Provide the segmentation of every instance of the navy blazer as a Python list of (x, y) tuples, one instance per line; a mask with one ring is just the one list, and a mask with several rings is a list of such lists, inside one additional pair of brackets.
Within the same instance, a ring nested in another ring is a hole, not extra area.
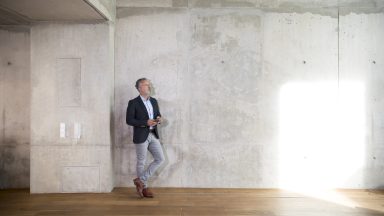
[[(143, 143), (147, 138), (149, 134), (149, 127), (147, 124), (147, 120), (149, 120), (149, 116), (146, 108), (140, 96), (139, 94), (139, 96), (129, 101), (127, 109), (126, 118), (126, 123), (134, 127), (133, 130), (133, 142), (136, 144)], [(158, 116), (161, 116), (158, 104), (156, 99), (152, 97), (150, 97), (150, 101), (152, 105), (153, 109), (154, 116), (155, 120)], [(159, 135), (157, 130), (157, 126), (158, 125), (154, 126), (154, 131), (155, 137), (159, 139)]]

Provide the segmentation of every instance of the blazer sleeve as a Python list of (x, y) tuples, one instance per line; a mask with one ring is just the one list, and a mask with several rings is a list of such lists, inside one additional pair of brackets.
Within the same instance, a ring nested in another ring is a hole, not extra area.
[(126, 116), (126, 123), (129, 125), (139, 127), (146, 127), (147, 125), (147, 121), (145, 120), (141, 120), (135, 119), (135, 105), (133, 101), (131, 99), (128, 104)]

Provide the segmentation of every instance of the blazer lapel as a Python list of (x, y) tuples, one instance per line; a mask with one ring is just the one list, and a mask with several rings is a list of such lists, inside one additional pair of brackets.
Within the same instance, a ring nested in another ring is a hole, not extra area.
[(138, 100), (140, 105), (142, 109), (146, 114), (147, 118), (149, 119), (148, 111), (147, 110), (140, 96), (140, 94), (137, 98), (137, 100)]
[(155, 120), (157, 116), (156, 117), (157, 113), (157, 108), (156, 107), (158, 106), (155, 106), (155, 100), (151, 97), (150, 96), (150, 101), (152, 105), (153, 109), (153, 113)]

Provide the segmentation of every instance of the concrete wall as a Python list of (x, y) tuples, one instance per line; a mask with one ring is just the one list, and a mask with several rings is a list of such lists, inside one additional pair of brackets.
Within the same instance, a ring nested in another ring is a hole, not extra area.
[(112, 162), (113, 154), (111, 150), (113, 142), (113, 117), (114, 105), (113, 101), (114, 69), (114, 26), (116, 6), (115, 0), (90, 0), (88, 3), (109, 21), (102, 23), (98, 23), (90, 21), (86, 24), (82, 21), (68, 23), (50, 22), (35, 23), (27, 27), (2, 26), (0, 30), (0, 89), (1, 128), (0, 141), (0, 188), (11, 188), (30, 187), (31, 193), (60, 192), (110, 192), (114, 186)]
[(30, 147), (30, 88), (30, 38), (29, 27), (4, 27), (0, 28), (0, 109), (1, 113), (0, 130), (0, 189), (9, 188), (29, 188), (30, 159), (29, 155)]
[[(112, 190), (113, 186), (111, 123), (111, 118), (113, 107), (113, 36), (111, 39), (111, 28), (108, 23), (94, 24), (62, 24), (48, 23), (34, 25), (31, 29), (31, 89), (32, 93), (31, 102), (31, 183), (30, 187), (31, 193), (58, 192), (108, 192)], [(60, 122), (65, 124), (64, 137), (61, 137), (61, 132)], [(80, 137), (76, 135), (76, 125), (79, 125)]]
[(369, 188), (384, 188), (384, 117), (383, 113), (384, 107), (384, 76), (383, 72), (384, 64), (384, 51), (382, 43), (384, 36), (384, 13), (382, 8), (362, 8), (359, 10), (352, 10), (345, 8), (340, 11), (340, 79), (346, 83), (353, 81), (359, 81), (364, 85), (365, 95), (364, 99), (365, 105), (366, 132), (365, 141), (366, 144), (363, 149), (365, 153), (363, 160), (365, 166), (359, 171), (363, 177), (363, 186)]
[(124, 123), (128, 100), (138, 95), (133, 83), (140, 77), (150, 78), (154, 85), (153, 96), (157, 98), (165, 121), (160, 127), (160, 133), (167, 161), (154, 178), (153, 186), (186, 187), (319, 188), (326, 187), (349, 188), (382, 188), (384, 184), (383, 111), (383, 74), (384, 50), (381, 45), (384, 34), (383, 1), (338, 1), (342, 7), (338, 8), (335, 0), (328, 1), (204, 0), (119, 0), (115, 29), (114, 1), (89, 1), (111, 20), (105, 23), (40, 23), (27, 27), (0, 29), (0, 107), (1, 111), (0, 188), (30, 187), (31, 193), (65, 192), (108, 192), (117, 186), (133, 186), (132, 181), (135, 176), (135, 150), (132, 141), (132, 128)]
[[(236, 1), (143, 1), (118, 1), (115, 50), (116, 55), (115, 94), (115, 186), (133, 186), (131, 181), (135, 176), (135, 153), (132, 141), (132, 128), (125, 124), (125, 113), (128, 100), (138, 95), (133, 83), (140, 77), (150, 78), (154, 85), (154, 96), (158, 99), (161, 111), (167, 122), (160, 127), (161, 138), (167, 157), (167, 162), (153, 182), (153, 186), (190, 187), (254, 187), (258, 188), (279, 187), (289, 188), (302, 187), (375, 188), (383, 186), (383, 152), (381, 134), (383, 117), (380, 113), (382, 95), (380, 91), (383, 81), (379, 71), (383, 55), (380, 47), (384, 26), (381, 20), (384, 13), (376, 8), (368, 13), (364, 8), (345, 8), (339, 17), (337, 8), (316, 8), (307, 3), (300, 7), (291, 2)], [(375, 70), (375, 78), (370, 74)], [(376, 58), (376, 64), (371, 63)]]
[(116, 17), (116, 0), (85, 0), (90, 4), (103, 16), (108, 20), (114, 22)]

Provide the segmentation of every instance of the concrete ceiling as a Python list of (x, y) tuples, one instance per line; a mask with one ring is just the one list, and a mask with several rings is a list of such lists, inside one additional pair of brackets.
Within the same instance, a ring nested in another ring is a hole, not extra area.
[(105, 20), (105, 17), (100, 14), (88, 1), (84, 0), (0, 0), (0, 25), (26, 25), (34, 22), (47, 21), (82, 21)]
[[(0, 25), (27, 25), (31, 23), (45, 21), (102, 21), (113, 18), (106, 18), (106, 13), (96, 9), (95, 4), (96, 0), (0, 0)], [(242, 6), (247, 5), (253, 7), (280, 8), (295, 8), (318, 7), (352, 7), (356, 8), (365, 7), (380, 8), (384, 7), (384, 0), (272, 0), (184, 0), (116, 0), (117, 7), (197, 7), (224, 6), (222, 7), (230, 6), (232, 7), (237, 5)], [(105, 5), (109, 5), (111, 0), (100, 0)]]

